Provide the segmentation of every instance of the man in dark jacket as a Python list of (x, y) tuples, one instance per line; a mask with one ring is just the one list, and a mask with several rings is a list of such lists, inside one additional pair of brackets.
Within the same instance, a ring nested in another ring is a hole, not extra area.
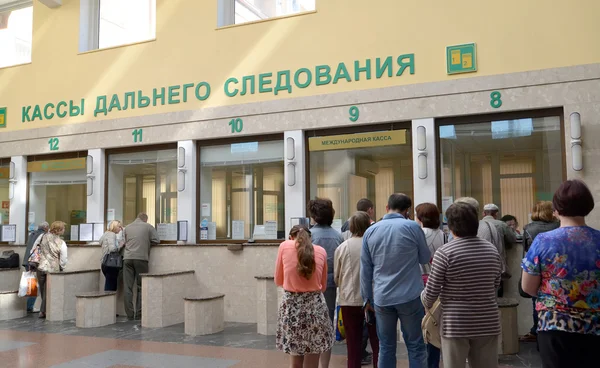
[[(27, 245), (22, 264), (26, 271), (30, 271), (29, 262), (28, 262), (34, 245), (39, 237), (48, 232), (49, 228), (49, 224), (46, 222), (42, 222), (36, 231), (30, 233), (28, 240)], [(27, 301), (27, 312), (33, 312), (33, 308), (36, 301), (36, 297), (30, 297)]]

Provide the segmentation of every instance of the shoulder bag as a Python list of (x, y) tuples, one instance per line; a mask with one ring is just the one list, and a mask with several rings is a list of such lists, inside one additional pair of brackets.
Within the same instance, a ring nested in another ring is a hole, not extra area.
[(32, 269), (36, 269), (39, 265), (40, 261), (40, 248), (46, 234), (43, 234), (42, 237), (37, 245), (32, 248), (30, 256), (28, 260), (29, 267)]
[[(107, 253), (103, 258), (102, 262), (102, 266), (107, 267), (105, 268), (121, 269), (123, 266), (123, 259), (119, 251), (114, 251)], [(116, 242), (116, 237), (115, 240)]]
[[(421, 324), (423, 336), (425, 343), (433, 345), (436, 347), (441, 349), (441, 337), (440, 328), (442, 309), (440, 300), (438, 299), (431, 308), (427, 310)], [(421, 294), (421, 300), (423, 300), (423, 294)]]

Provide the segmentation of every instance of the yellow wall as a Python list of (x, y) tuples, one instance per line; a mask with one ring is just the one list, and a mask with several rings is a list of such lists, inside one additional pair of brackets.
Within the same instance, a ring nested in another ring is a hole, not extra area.
[[(79, 1), (66, 0), (60, 8), (50, 9), (35, 0), (32, 64), (0, 69), (0, 107), (8, 107), (8, 126), (0, 132), (164, 112), (347, 91), (505, 73), (600, 62), (599, 23), (600, 3), (596, 0), (581, 0), (575, 5), (568, 1), (544, 0), (485, 2), (475, 0), (429, 2), (386, 0), (367, 2), (363, 0), (317, 0), (317, 13), (216, 30), (217, 0), (157, 0), (157, 40), (152, 42), (82, 54), (78, 54)], [(415, 53), (415, 74), (398, 77), (366, 80), (347, 82), (317, 86), (313, 82), (308, 89), (294, 88), (291, 95), (284, 91), (277, 96), (268, 93), (231, 97), (224, 96), (223, 86), (227, 78), (270, 72), (275, 76), (281, 70), (314, 69), (315, 65), (328, 64), (335, 70), (338, 62), (345, 61), (353, 77), (353, 61), (378, 57), (398, 56), (407, 53)], [(112, 112), (107, 116), (92, 116), (97, 96), (118, 93), (122, 100), (125, 92), (141, 90), (150, 96), (153, 88), (203, 81), (211, 83), (212, 95), (202, 103), (193, 97), (186, 103)], [(76, 100), (86, 99), (85, 116), (21, 123), (21, 106)], [(445, 46), (470, 42), (478, 43), (478, 73), (452, 77), (446, 75)]]

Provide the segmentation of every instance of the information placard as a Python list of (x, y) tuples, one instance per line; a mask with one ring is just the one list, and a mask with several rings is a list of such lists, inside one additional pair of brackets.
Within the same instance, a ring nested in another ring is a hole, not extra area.
[(235, 240), (243, 240), (244, 238), (244, 221), (240, 220), (233, 220), (232, 223), (232, 239)]
[(177, 239), (178, 224), (177, 223), (169, 224), (163, 223), (161, 223), (157, 225), (157, 230), (159, 238), (162, 241), (176, 241)]
[(187, 241), (188, 239), (188, 221), (178, 221), (178, 225), (177, 240), (180, 241)]
[(104, 223), (94, 223), (93, 226), (93, 241), (95, 242), (99, 241), (102, 236), (104, 233)]
[(79, 241), (89, 242), (93, 241), (94, 228), (93, 224), (89, 224), (85, 223), (86, 224), (80, 224), (79, 227)]
[(17, 225), (15, 224), (10, 224), (6, 225), (2, 225), (1, 228), (0, 237), (1, 241), (6, 242), (16, 242), (16, 233)]

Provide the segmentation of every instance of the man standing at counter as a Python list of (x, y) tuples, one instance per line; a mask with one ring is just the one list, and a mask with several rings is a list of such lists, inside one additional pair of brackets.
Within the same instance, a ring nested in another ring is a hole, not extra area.
[[(141, 320), (141, 278), (139, 274), (148, 273), (149, 269), (148, 265), (150, 250), (151, 246), (159, 244), (160, 241), (156, 229), (151, 225), (147, 223), (149, 217), (144, 213), (140, 213), (135, 221), (124, 228), (124, 237), (125, 241), (123, 281), (124, 283), (124, 305), (128, 320)], [(137, 286), (137, 295), (134, 314), (133, 295), (134, 281)]]

